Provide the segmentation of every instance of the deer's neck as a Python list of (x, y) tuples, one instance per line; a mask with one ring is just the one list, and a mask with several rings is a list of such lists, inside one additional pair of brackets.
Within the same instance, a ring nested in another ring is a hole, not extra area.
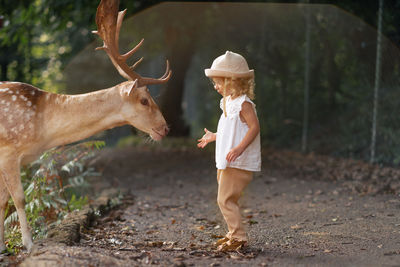
[(43, 124), (41, 136), (46, 143), (45, 149), (81, 140), (107, 129), (122, 125), (126, 123), (123, 118), (118, 114), (121, 107), (121, 97), (117, 88), (113, 87), (112, 88), (81, 95), (58, 95), (52, 94), (47, 96), (46, 104), (43, 113)]

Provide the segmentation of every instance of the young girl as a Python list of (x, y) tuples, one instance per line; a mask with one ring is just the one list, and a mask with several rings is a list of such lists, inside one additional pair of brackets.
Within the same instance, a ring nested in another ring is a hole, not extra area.
[(216, 242), (217, 249), (221, 251), (230, 251), (238, 249), (247, 244), (247, 237), (242, 222), (238, 201), (242, 192), (251, 180), (254, 171), (260, 171), (261, 167), (260, 138), (260, 129), (254, 103), (250, 100), (254, 98), (254, 70), (250, 70), (246, 61), (241, 55), (228, 51), (225, 54), (215, 59), (210, 69), (205, 70), (205, 75), (212, 80), (215, 90), (223, 96), (220, 105), (222, 112), (216, 134), (205, 129), (205, 135), (199, 140), (198, 147), (203, 148), (210, 142), (216, 141), (216, 159), (218, 190), (217, 202), (228, 227), (229, 232), (221, 239)]

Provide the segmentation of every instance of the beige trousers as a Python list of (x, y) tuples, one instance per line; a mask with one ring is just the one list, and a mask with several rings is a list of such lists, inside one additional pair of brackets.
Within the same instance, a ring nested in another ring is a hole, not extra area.
[(238, 201), (243, 191), (252, 179), (253, 174), (252, 172), (235, 168), (227, 168), (225, 169), (218, 169), (217, 173), (218, 191), (217, 201), (222, 214), (228, 227), (228, 234), (226, 235), (229, 239), (234, 238), (243, 241), (247, 241), (247, 237), (242, 221)]

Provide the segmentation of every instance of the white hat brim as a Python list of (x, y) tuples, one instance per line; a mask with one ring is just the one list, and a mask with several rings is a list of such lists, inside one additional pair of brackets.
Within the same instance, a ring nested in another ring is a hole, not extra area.
[(254, 77), (254, 70), (250, 70), (246, 72), (240, 73), (236, 73), (227, 71), (211, 69), (205, 69), (205, 75), (208, 77), (223, 77), (242, 78), (249, 78)]

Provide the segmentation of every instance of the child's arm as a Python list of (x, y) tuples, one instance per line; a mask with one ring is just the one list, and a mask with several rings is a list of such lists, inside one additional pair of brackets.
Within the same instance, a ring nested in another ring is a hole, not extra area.
[(233, 161), (242, 154), (245, 149), (249, 146), (256, 137), (260, 131), (259, 121), (251, 103), (250, 103), (246, 101), (242, 104), (242, 109), (240, 113), (241, 116), (244, 120), (248, 126), (249, 128), (245, 136), (238, 146), (230, 150), (231, 151), (227, 154), (226, 158), (228, 162), (232, 162)]
[(213, 133), (209, 131), (205, 128), (204, 129), (205, 133), (201, 139), (198, 139), (199, 144), (198, 142), (197, 146), (200, 148), (204, 148), (207, 144), (211, 142), (216, 141), (216, 133)]

